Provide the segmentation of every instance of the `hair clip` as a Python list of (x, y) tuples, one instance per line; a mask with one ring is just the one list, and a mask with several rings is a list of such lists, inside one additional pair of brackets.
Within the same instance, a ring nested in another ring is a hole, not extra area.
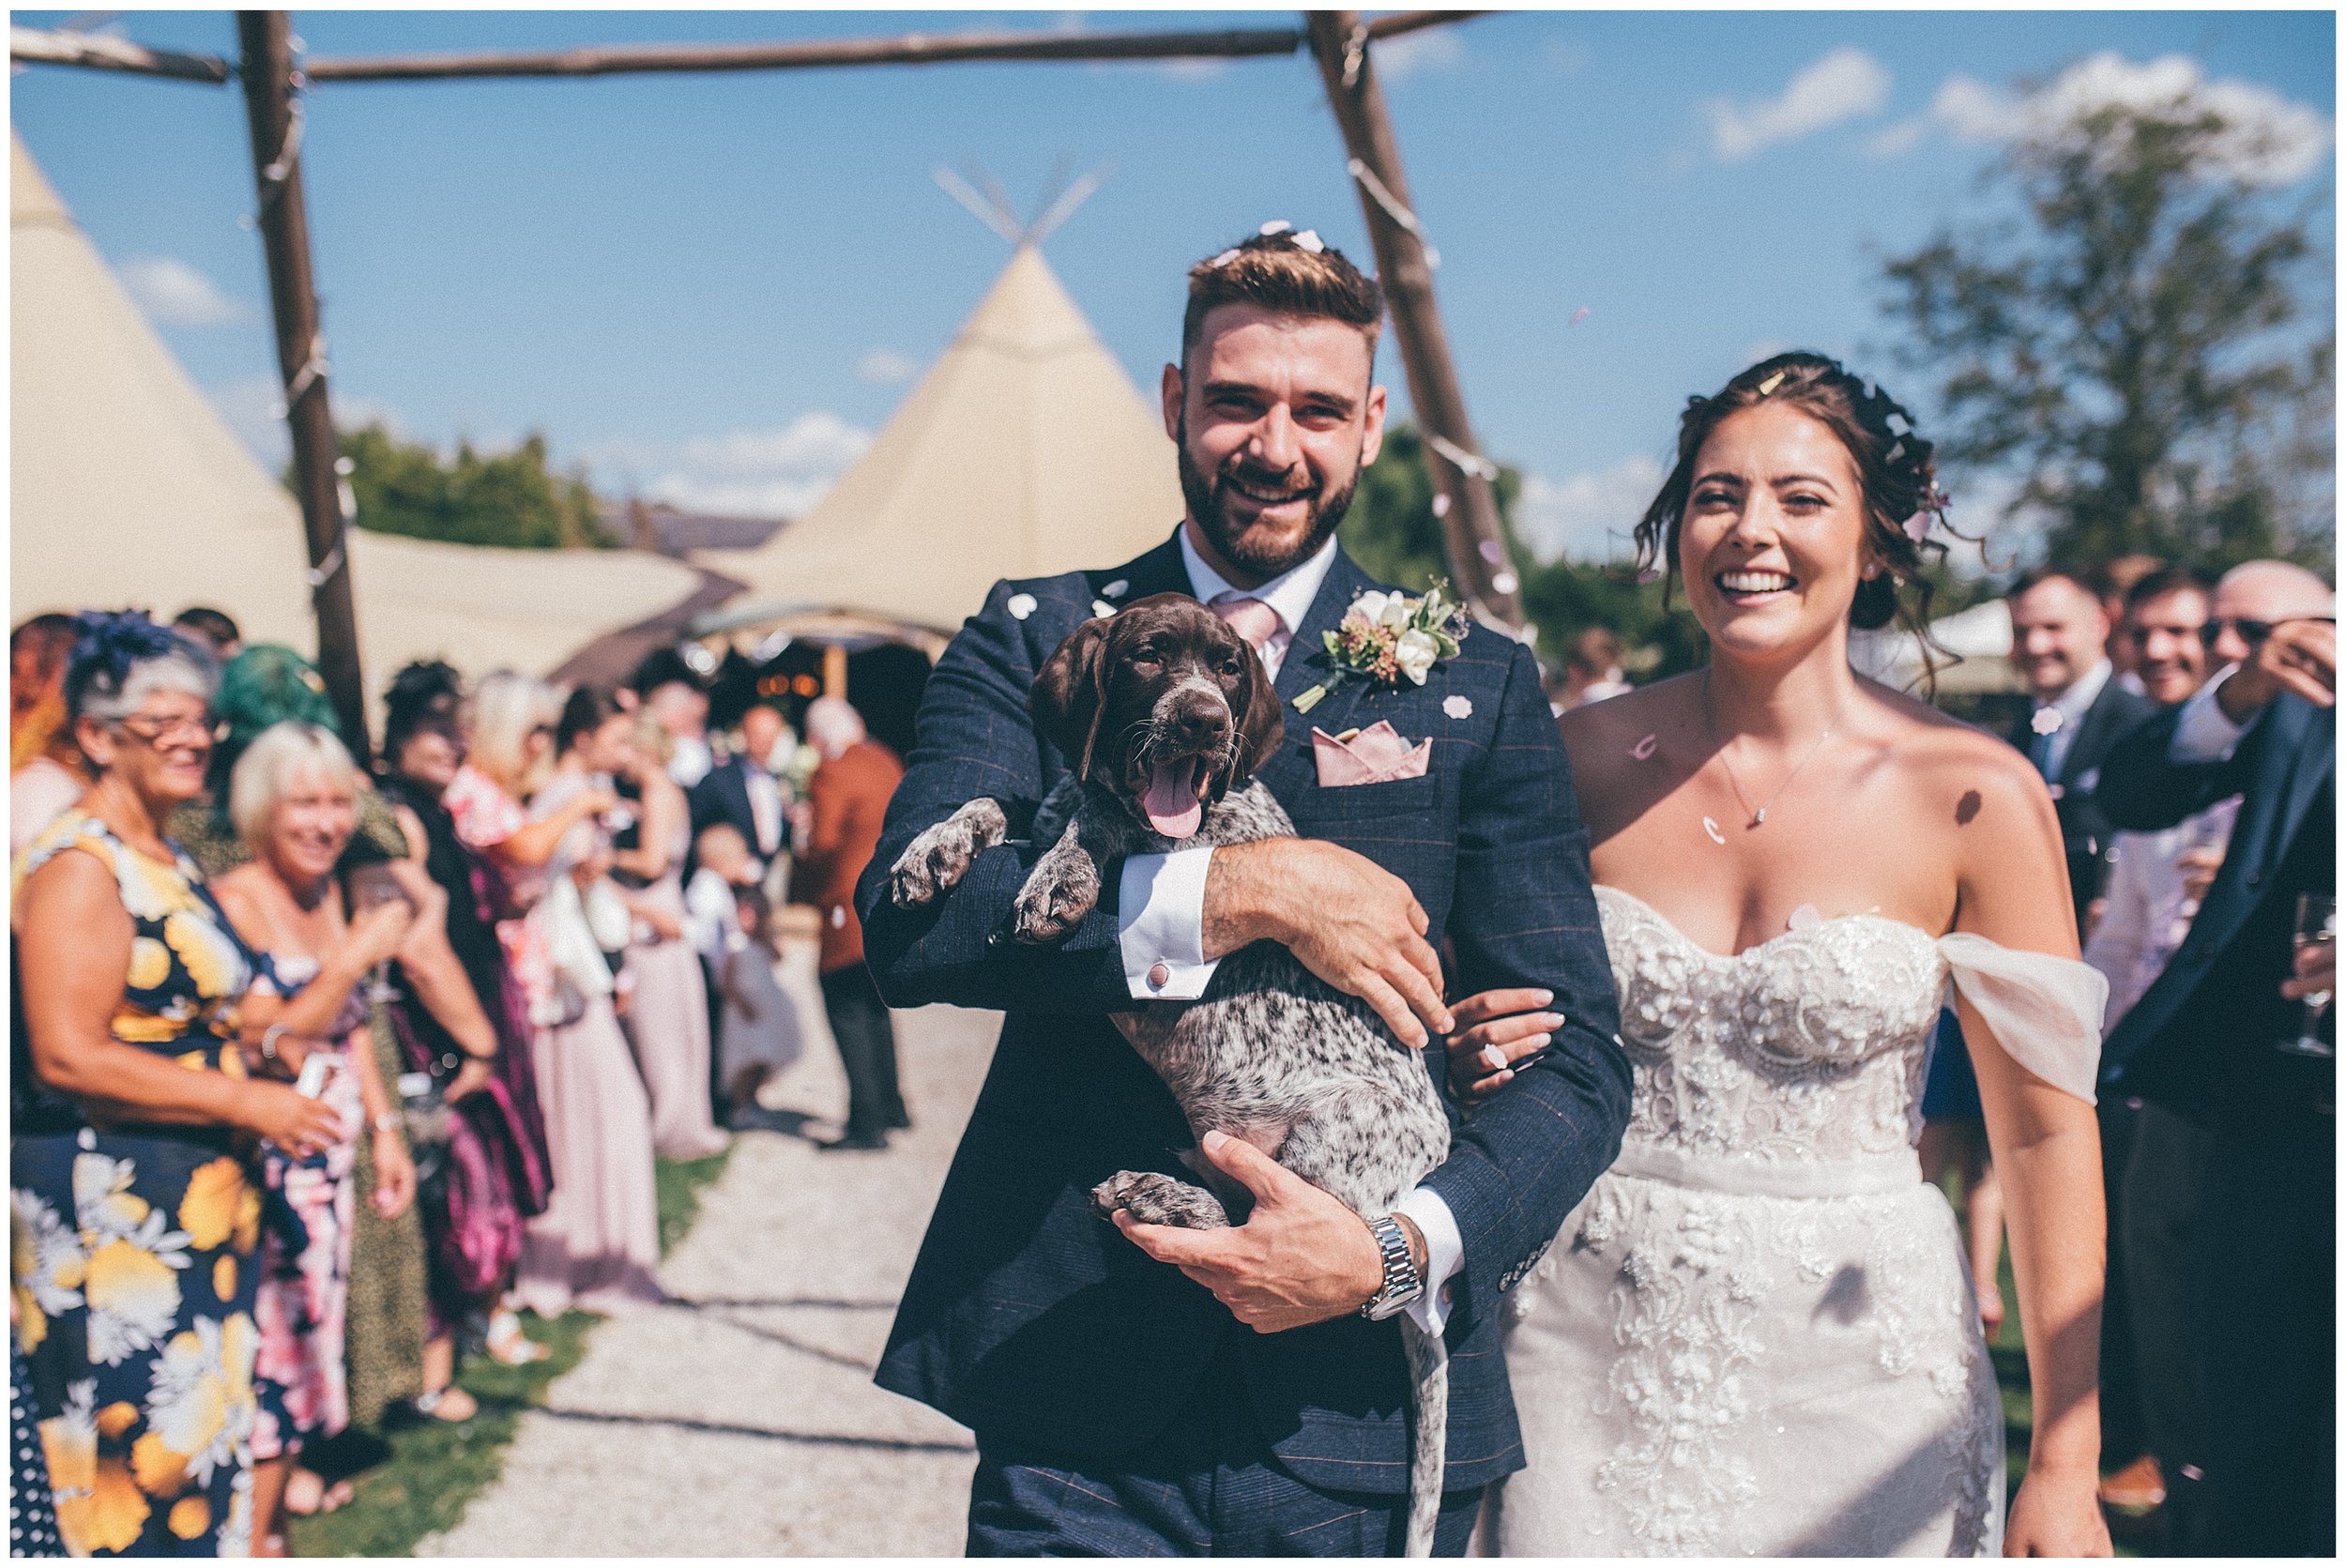
[(1760, 397), (1764, 398), (1772, 393), (1786, 378), (1787, 371), (1778, 370), (1758, 385), (1757, 392)]

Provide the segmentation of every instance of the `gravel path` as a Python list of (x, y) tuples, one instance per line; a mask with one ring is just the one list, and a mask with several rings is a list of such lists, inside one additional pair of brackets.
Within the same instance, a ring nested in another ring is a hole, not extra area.
[(526, 1415), (499, 1478), (453, 1530), (422, 1543), (420, 1556), (959, 1556), (973, 1450), (964, 1428), (869, 1381), (929, 1214), (992, 1054), (999, 1015), (936, 1008), (896, 1015), (904, 1088), (917, 1128), (881, 1153), (819, 1153), (805, 1134), (830, 1136), (845, 1108), (845, 1084), (826, 1033), (767, 1095), (778, 1128), (742, 1133), (723, 1180), (705, 1194), (695, 1227), (661, 1271), (674, 1303), (598, 1326), (584, 1362), (551, 1389), (548, 1408)]

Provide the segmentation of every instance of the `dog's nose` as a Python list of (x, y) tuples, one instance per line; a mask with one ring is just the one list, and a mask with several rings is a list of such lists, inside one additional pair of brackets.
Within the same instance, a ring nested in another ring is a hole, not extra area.
[(1184, 746), (1202, 750), (1220, 745), (1228, 734), (1229, 723), (1226, 713), (1217, 708), (1200, 703), (1185, 705), (1172, 716), (1171, 728), (1175, 738)]

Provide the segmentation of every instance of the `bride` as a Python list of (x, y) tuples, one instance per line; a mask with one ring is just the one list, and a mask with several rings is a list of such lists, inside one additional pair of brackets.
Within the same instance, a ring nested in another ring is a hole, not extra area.
[[(2104, 987), (2079, 960), (2055, 813), (2040, 778), (2018, 752), (1851, 671), (1848, 629), (1887, 625), (1919, 569), (1937, 504), (1930, 451), (1898, 405), (1822, 357), (1790, 353), (1751, 367), (1682, 417), (1677, 464), (1638, 529), (1645, 558), (1675, 569), (1713, 649), (1710, 668), (1569, 713), (1563, 720), (1637, 1088), (1623, 1150), (1513, 1297), (1506, 1348), (1529, 1467), (1495, 1493), (1486, 1525), (1502, 1555), (2083, 1555), (2110, 1551), (2096, 1502), (2098, 1417), (2095, 1368), (2105, 1240), (2094, 1085)], [(2028, 1471), (2005, 1525), (2002, 1408), (1953, 1215), (1913, 1154), (1927, 1044), (1950, 979), (2004, 1185), (2035, 1419)], [(1451, 1072), (1469, 1099), (1492, 1091), (1542, 1039), (1526, 997), (1498, 992), (1460, 1005)]]

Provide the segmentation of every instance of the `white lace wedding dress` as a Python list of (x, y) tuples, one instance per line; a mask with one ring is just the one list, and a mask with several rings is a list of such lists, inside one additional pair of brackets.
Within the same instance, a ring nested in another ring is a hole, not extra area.
[(2021, 1065), (2090, 1102), (2096, 1062), (2104, 982), (2084, 965), (1867, 915), (1808, 921), (1731, 958), (1706, 951), (1629, 893), (1597, 888), (1635, 1080), (1633, 1114), (1620, 1158), (1567, 1220), (1550, 1252), (1511, 1296), (1505, 1347), (1529, 1467), (1493, 1493), (1487, 1539), (1502, 1556), (1986, 1555), (2000, 1549), (2003, 1506), (2003, 1413), (1954, 1217), (1942, 1193), (1922, 1183), (1914, 1151), (1927, 1046), (1950, 979)]

